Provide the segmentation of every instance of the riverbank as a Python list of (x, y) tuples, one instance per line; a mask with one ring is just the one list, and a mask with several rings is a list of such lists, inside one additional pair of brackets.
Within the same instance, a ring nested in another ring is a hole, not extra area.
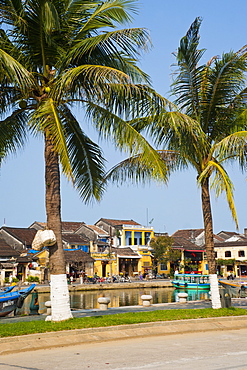
[[(89, 291), (112, 290), (129, 289), (133, 289), (156, 288), (173, 288), (171, 281), (167, 279), (168, 280), (161, 280), (139, 281), (134, 281), (130, 283), (110, 283), (88, 284), (79, 284), (75, 283), (68, 286), (70, 292), (81, 291)], [(34, 290), (38, 292), (39, 293), (49, 293), (50, 289), (49, 285), (37, 285)]]
[(104, 311), (98, 312), (97, 317), (85, 317), (77, 318), (65, 322), (55, 323), (42, 321), (22, 322), (18, 319), (13, 327), (14, 320), (11, 324), (6, 323), (2, 327), (0, 342), (0, 355), (42, 349), (50, 349), (53, 347), (62, 347), (72, 345), (81, 345), (92, 342), (100, 342), (112, 340), (135, 338), (147, 336), (168, 335), (182, 333), (240, 329), (246, 326), (247, 322), (246, 310), (232, 308), (215, 310), (211, 309), (195, 309), (194, 304), (189, 307), (186, 303), (187, 309), (183, 309), (183, 305), (177, 304), (172, 308), (180, 308), (173, 310), (154, 310), (154, 306), (150, 309), (154, 312), (140, 312), (140, 306), (137, 312), (133, 306), (128, 314), (102, 315)]

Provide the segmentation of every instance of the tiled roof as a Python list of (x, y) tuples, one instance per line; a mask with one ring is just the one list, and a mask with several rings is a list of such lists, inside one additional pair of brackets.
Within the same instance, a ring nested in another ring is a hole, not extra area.
[(107, 223), (111, 226), (130, 225), (134, 225), (141, 226), (141, 225), (133, 220), (124, 220), (108, 219), (102, 218), (97, 222), (102, 221), (103, 221)]
[(247, 247), (247, 240), (245, 241), (235, 241), (227, 242), (227, 241), (223, 243), (222, 242), (220, 243), (214, 243), (215, 248), (216, 247), (223, 248), (227, 248), (231, 246), (232, 247), (245, 247), (243, 246)]
[(20, 251), (19, 253), (16, 249), (14, 249), (10, 246), (2, 239), (0, 239), (0, 257), (16, 257), (20, 255)]
[(130, 247), (125, 247), (127, 248), (112, 248), (112, 252), (115, 252), (119, 257), (123, 256), (134, 257), (141, 257), (138, 254), (133, 251)]
[(4, 230), (17, 239), (25, 246), (29, 246), (31, 245), (35, 235), (36, 235), (37, 230), (30, 228), (15, 228), (2, 226), (2, 230)]
[(198, 236), (203, 232), (204, 232), (204, 229), (185, 229), (181, 230), (177, 230), (173, 235), (172, 233), (172, 237), (182, 237), (188, 240), (192, 240), (190, 239), (195, 238)]
[(178, 237), (173, 235), (172, 237), (173, 241), (174, 241), (172, 246), (175, 248), (180, 248), (186, 250), (195, 250), (202, 251), (204, 250), (204, 246), (199, 246), (182, 237)]
[(64, 252), (65, 256), (65, 260), (67, 263), (82, 262), (84, 263), (89, 262), (94, 262), (94, 260), (88, 253), (84, 252), (81, 250), (74, 250), (68, 251), (70, 250), (65, 250)]
[(62, 225), (62, 232), (74, 232), (80, 228), (81, 226), (82, 225), (86, 223), (82, 222), (64, 222), (63, 220)]
[(216, 234), (214, 234), (214, 240), (217, 240), (219, 242), (224, 242), (224, 239), (218, 235)]
[(88, 245), (90, 244), (89, 239), (85, 236), (81, 236), (83, 235), (73, 233), (70, 233), (66, 234), (62, 234), (62, 239), (67, 242), (71, 244)]
[(86, 225), (86, 226), (98, 234), (101, 235), (109, 236), (109, 233), (104, 230), (101, 228), (95, 225)]
[(36, 260), (38, 259), (32, 256), (28, 256), (28, 255), (26, 256), (21, 256), (17, 257), (16, 262), (21, 263), (29, 263), (35, 260)]
[(14, 269), (14, 267), (13, 263), (9, 262), (0, 262), (0, 264), (1, 268), (6, 269)]
[[(74, 232), (79, 229), (81, 225), (86, 224), (83, 222), (72, 222), (62, 221), (61, 224), (62, 228), (62, 232)], [(48, 225), (44, 222), (34, 222), (36, 223), (44, 228), (46, 228), (46, 225)]]
[(235, 232), (225, 231), (221, 231), (217, 234), (221, 237), (225, 239), (229, 238), (236, 235), (236, 236), (240, 236), (239, 233)]

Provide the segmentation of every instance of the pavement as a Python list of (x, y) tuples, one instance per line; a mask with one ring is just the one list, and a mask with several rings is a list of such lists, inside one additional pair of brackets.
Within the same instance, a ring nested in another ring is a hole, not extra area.
[[(147, 336), (156, 336), (165, 335), (223, 330), (235, 330), (247, 327), (247, 316), (227, 317), (172, 321), (144, 323), (138, 324), (96, 328), (81, 329), (57, 332), (42, 333), (12, 337), (0, 338), (0, 355), (25, 351), (29, 351), (89, 343), (134, 338), (141, 338)], [(182, 309), (199, 309), (211, 307), (211, 301), (191, 301), (184, 303), (176, 303), (155, 304), (148, 307), (138, 306), (130, 306), (114, 308), (110, 308), (106, 310), (95, 309), (91, 310), (79, 310), (73, 311), (73, 317), (79, 317), (98, 316), (129, 312), (143, 312), (159, 310)], [(0, 324), (40, 320), (45, 320), (45, 315), (37, 315), (33, 316), (5, 317), (0, 320)], [(247, 309), (247, 299), (232, 299), (232, 306), (239, 307)]]

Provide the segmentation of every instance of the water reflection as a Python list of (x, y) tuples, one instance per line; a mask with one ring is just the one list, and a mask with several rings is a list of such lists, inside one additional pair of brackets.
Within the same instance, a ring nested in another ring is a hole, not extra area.
[(202, 290), (182, 289), (178, 289), (180, 290), (175, 290), (174, 293), (175, 302), (177, 302), (179, 301), (178, 294), (180, 292), (185, 292), (188, 294), (188, 298), (186, 298), (190, 301), (203, 300), (210, 299), (209, 290)]
[[(188, 300), (203, 300), (209, 298), (209, 292), (202, 290), (178, 290), (170, 288), (144, 288), (140, 289), (132, 289), (110, 290), (104, 290), (100, 289), (96, 291), (74, 292), (70, 293), (71, 309), (88, 309), (99, 308), (98, 298), (103, 295), (110, 298), (110, 302), (109, 307), (116, 307), (138, 305), (142, 305), (141, 295), (145, 294), (152, 295), (154, 304), (161, 303), (177, 302), (178, 300), (177, 294), (180, 292), (184, 292), (188, 293)], [(46, 311), (45, 302), (50, 300), (49, 293), (40, 293), (38, 297), (39, 305), (39, 313), (45, 313)], [(23, 308), (17, 313), (28, 315), (31, 301), (31, 295), (26, 298)]]

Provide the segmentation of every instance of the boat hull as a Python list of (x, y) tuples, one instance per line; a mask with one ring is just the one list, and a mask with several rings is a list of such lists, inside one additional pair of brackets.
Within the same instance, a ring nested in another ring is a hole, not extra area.
[(1, 302), (0, 303), (0, 317), (2, 317), (6, 316), (16, 309), (17, 309), (17, 304), (18, 298), (14, 299), (12, 299)]
[(227, 290), (231, 297), (246, 297), (247, 291), (247, 284), (242, 282), (231, 282), (220, 280), (219, 281), (220, 285)]
[(190, 289), (197, 290), (195, 289), (205, 290), (209, 290), (210, 288), (210, 284), (200, 284), (192, 283), (180, 282), (172, 281), (173, 286), (177, 289)]
[(174, 275), (174, 279), (172, 282), (173, 286), (177, 289), (184, 289), (203, 290), (210, 290), (210, 288), (209, 275), (193, 274), (176, 274)]
[(21, 308), (23, 304), (25, 299), (31, 292), (34, 288), (36, 284), (32, 284), (32, 285), (25, 289), (18, 291), (7, 293), (3, 295), (0, 295), (0, 317), (2, 317), (6, 316), (18, 308)]

